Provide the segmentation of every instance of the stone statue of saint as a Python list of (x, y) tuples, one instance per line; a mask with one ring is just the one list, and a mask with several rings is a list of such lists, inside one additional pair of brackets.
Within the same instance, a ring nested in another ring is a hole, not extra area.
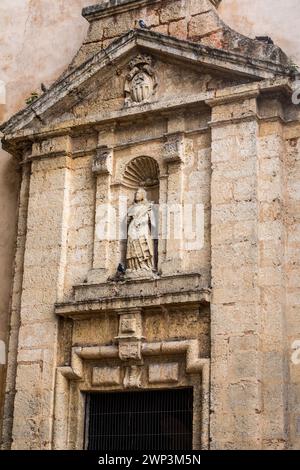
[(148, 201), (146, 192), (143, 188), (139, 188), (135, 195), (134, 204), (128, 209), (128, 232), (127, 236), (126, 271), (127, 275), (134, 274), (138, 274), (144, 271), (153, 272), (155, 268), (154, 265), (154, 244), (151, 235), (151, 218), (152, 204)]

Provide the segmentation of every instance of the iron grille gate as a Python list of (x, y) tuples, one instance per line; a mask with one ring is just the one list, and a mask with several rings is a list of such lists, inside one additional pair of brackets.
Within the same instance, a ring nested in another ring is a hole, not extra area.
[(119, 451), (134, 450), (139, 451), (192, 450), (193, 398), (193, 388), (169, 390), (132, 392), (92, 393), (87, 395), (86, 406), (86, 429), (85, 446), (86, 450)]

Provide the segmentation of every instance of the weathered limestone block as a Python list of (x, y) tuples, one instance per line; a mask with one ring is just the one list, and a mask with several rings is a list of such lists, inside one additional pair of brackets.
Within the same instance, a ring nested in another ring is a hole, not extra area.
[(222, 24), (216, 12), (210, 10), (210, 11), (197, 15), (193, 16), (189, 23), (188, 30), (188, 35), (189, 39), (193, 40), (197, 40), (203, 36), (207, 35), (216, 31), (222, 26)]
[(65, 154), (69, 152), (71, 148), (71, 137), (62, 135), (57, 137), (51, 138), (34, 143), (32, 147), (32, 152), (31, 156), (34, 157), (41, 157), (39, 156), (54, 154), (54, 155)]
[(187, 37), (187, 22), (185, 19), (181, 19), (183, 20), (174, 21), (169, 24), (169, 30), (168, 30), (170, 35), (173, 36), (184, 39), (188, 38)]
[(161, 23), (167, 23), (171, 21), (178, 20), (184, 18), (186, 14), (186, 5), (184, 1), (182, 0), (177, 0), (173, 1), (170, 1), (166, 2), (162, 5), (162, 9), (160, 15), (160, 19)]

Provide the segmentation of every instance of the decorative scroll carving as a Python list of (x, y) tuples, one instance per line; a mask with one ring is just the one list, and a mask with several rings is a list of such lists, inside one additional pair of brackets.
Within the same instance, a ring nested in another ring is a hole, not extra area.
[(92, 171), (96, 174), (111, 174), (112, 170), (112, 158), (113, 150), (109, 148), (106, 146), (101, 146), (96, 149), (96, 154), (93, 161)]
[(143, 385), (141, 384), (142, 372), (142, 368), (137, 366), (132, 366), (127, 368), (126, 368), (124, 380), (123, 384), (125, 389), (126, 388), (139, 388)]
[(153, 60), (151, 56), (139, 54), (129, 64), (130, 71), (127, 76), (125, 84), (125, 107), (134, 104), (141, 104), (147, 102), (155, 92), (157, 85), (156, 75), (153, 69)]
[(163, 158), (165, 162), (170, 163), (174, 162), (179, 163), (183, 161), (184, 149), (184, 133), (175, 133), (173, 134), (169, 134), (165, 136), (165, 139), (163, 151)]

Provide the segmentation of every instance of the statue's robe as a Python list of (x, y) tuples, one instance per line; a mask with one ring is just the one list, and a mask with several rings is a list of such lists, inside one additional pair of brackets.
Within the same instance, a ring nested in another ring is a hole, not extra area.
[(129, 222), (127, 240), (127, 253), (126, 255), (127, 269), (131, 271), (145, 270), (150, 270), (154, 269), (154, 258), (153, 241), (151, 237), (151, 204), (147, 203), (136, 203), (129, 208), (128, 215)]

